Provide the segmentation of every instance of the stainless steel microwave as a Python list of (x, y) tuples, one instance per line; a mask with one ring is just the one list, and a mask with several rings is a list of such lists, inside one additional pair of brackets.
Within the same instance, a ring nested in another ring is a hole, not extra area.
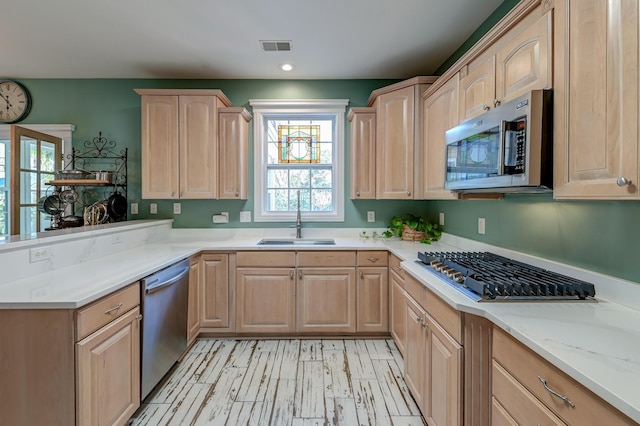
[(501, 105), (446, 132), (446, 167), (445, 188), (455, 191), (469, 193), (494, 192), (498, 193), (537, 192), (544, 192), (552, 190), (553, 172), (553, 154), (552, 137), (553, 131), (552, 90), (535, 90)]

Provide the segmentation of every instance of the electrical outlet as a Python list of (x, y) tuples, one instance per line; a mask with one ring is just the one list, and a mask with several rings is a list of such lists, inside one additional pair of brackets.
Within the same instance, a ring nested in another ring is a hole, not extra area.
[(375, 211), (368, 211), (367, 214), (367, 221), (370, 222), (375, 222)]
[(445, 217), (443, 212), (440, 212), (439, 215), (439, 224), (440, 226), (444, 226), (445, 221)]
[(176, 214), (181, 214), (181, 203), (173, 203), (173, 213)]
[(241, 211), (240, 214), (240, 222), (251, 222), (251, 212), (249, 211)]
[(30, 263), (37, 262), (49, 259), (52, 257), (52, 251), (50, 246), (39, 247), (30, 249), (29, 254), (30, 252)]
[(131, 203), (131, 214), (138, 214), (138, 203)]
[(155, 203), (151, 203), (150, 206), (150, 214), (157, 214), (157, 204)]
[(478, 218), (478, 233), (484, 235), (486, 230), (485, 225), (485, 218)]

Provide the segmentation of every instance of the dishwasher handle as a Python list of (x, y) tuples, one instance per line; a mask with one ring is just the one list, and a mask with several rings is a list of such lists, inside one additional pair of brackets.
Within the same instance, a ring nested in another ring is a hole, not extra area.
[(149, 285), (145, 287), (145, 294), (150, 294), (158, 291), (165, 287), (172, 285), (176, 282), (182, 279), (188, 272), (190, 268), (187, 266), (182, 269), (179, 273), (170, 279), (164, 281), (154, 282)]

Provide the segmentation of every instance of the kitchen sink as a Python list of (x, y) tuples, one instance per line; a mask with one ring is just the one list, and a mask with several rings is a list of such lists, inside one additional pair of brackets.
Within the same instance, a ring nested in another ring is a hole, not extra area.
[(266, 238), (259, 241), (256, 245), (335, 245), (335, 239), (309, 239), (287, 238)]

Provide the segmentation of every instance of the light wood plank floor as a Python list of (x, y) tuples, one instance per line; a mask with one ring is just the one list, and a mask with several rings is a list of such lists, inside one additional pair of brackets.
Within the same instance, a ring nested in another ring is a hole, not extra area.
[(392, 340), (376, 339), (341, 340), (257, 340), (199, 339), (162, 385), (155, 389), (132, 419), (132, 425), (292, 425), (425, 425), (424, 421), (402, 378), (402, 358)]

